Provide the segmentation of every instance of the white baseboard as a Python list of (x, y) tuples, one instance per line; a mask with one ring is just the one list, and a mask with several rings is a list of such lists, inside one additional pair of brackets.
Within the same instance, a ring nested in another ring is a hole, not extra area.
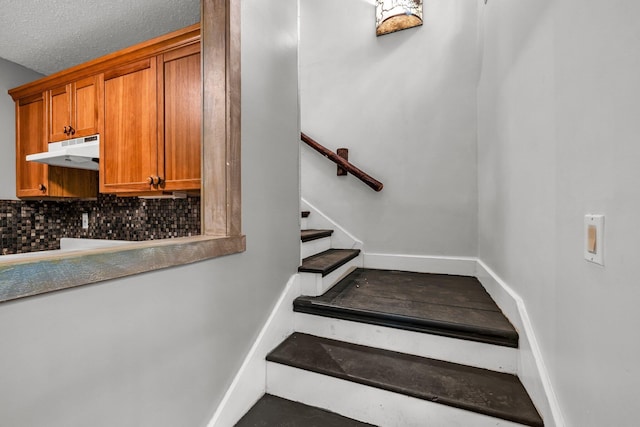
[(477, 264), (476, 276), (503, 312), (507, 316), (519, 333), (518, 376), (525, 386), (533, 401), (544, 420), (546, 427), (565, 427), (565, 422), (556, 396), (539, 346), (523, 300), (516, 292), (482, 261), (478, 259)]
[(299, 275), (295, 274), (291, 277), (249, 352), (230, 386), (209, 423), (207, 427), (226, 427), (233, 426), (255, 403), (266, 391), (266, 355), (292, 333), (295, 322), (292, 308), (294, 299), (300, 295)]
[(398, 270), (440, 274), (463, 275), (474, 276), (476, 269), (476, 258), (466, 257), (454, 257), (432, 256), (370, 253), (364, 253), (364, 268), (385, 269)]

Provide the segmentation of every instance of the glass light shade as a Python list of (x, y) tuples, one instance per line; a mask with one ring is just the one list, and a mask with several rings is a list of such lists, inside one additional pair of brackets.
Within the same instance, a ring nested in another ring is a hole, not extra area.
[(422, 19), (423, 15), (422, 10), (422, 0), (376, 0), (376, 35), (378, 36), (410, 28), (422, 25)]

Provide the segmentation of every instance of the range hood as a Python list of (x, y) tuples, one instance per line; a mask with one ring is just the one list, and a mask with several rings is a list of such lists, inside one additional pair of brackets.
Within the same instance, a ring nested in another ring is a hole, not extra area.
[(89, 136), (77, 138), (48, 144), (48, 151), (40, 153), (27, 155), (25, 160), (57, 166), (93, 170), (99, 170), (99, 144), (100, 136), (98, 134)]

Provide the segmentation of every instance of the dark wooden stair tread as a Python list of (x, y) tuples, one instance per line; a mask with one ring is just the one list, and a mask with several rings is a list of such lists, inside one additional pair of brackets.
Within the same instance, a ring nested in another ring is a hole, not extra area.
[(310, 213), (310, 211), (301, 211), (301, 216), (302, 218), (306, 218), (309, 217)]
[(313, 255), (302, 260), (302, 264), (298, 269), (299, 272), (319, 273), (325, 276), (358, 256), (361, 250), (356, 249), (330, 249), (323, 252)]
[(294, 311), (409, 330), (512, 347), (518, 347), (518, 333), (475, 277), (357, 268), (320, 297), (301, 296), (294, 301)]
[(266, 360), (318, 373), (434, 402), (531, 426), (543, 426), (543, 422), (522, 384), (516, 376), (468, 366), (343, 342), (295, 332), (268, 355)]
[(323, 238), (329, 237), (333, 234), (333, 230), (317, 229), (306, 229), (301, 231), (301, 241), (306, 242)]
[(265, 394), (243, 417), (236, 425), (238, 427), (326, 427), (330, 426), (335, 427), (360, 427), (371, 426), (371, 424), (364, 423), (321, 409), (267, 394)]

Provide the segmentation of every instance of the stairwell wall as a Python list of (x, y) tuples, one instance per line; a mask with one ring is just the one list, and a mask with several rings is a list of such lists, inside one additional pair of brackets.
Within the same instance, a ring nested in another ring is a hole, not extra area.
[[(479, 258), (485, 262), (523, 298), (567, 426), (636, 425), (635, 399), (640, 369), (636, 361), (640, 350), (636, 329), (640, 319), (636, 305), (640, 298), (635, 260), (640, 233), (635, 216), (640, 207), (638, 194), (640, 145), (636, 142), (640, 131), (640, 60), (638, 16), (640, 3), (630, 0), (609, 2), (566, 0), (527, 0), (512, 2), (478, 0), (483, 48), (483, 62), (478, 91)], [(601, 267), (583, 260), (583, 215), (590, 213), (605, 214), (605, 267)]]
[(301, 195), (363, 242), (367, 252), (426, 255), (476, 256), (477, 232), (476, 139), (476, 85), (477, 79), (476, 4), (465, 0), (436, 0), (424, 3), (424, 26), (380, 37), (375, 36), (375, 2), (358, 0), (300, 0), (300, 86), (302, 131), (332, 150), (347, 146), (351, 162), (385, 184), (384, 189), (376, 193), (352, 176), (337, 177), (335, 165), (305, 145), (301, 148)]
[[(242, 0), (242, 139), (243, 231), (247, 236), (247, 249), (244, 253), (0, 304), (0, 426), (103, 426), (144, 427), (206, 426), (299, 261), (299, 172), (297, 78), (297, 4), (286, 0)], [(2, 153), (13, 153), (14, 140), (2, 138)], [(2, 180), (3, 191), (13, 191), (13, 186)], [(13, 126), (13, 113), (5, 119)]]

